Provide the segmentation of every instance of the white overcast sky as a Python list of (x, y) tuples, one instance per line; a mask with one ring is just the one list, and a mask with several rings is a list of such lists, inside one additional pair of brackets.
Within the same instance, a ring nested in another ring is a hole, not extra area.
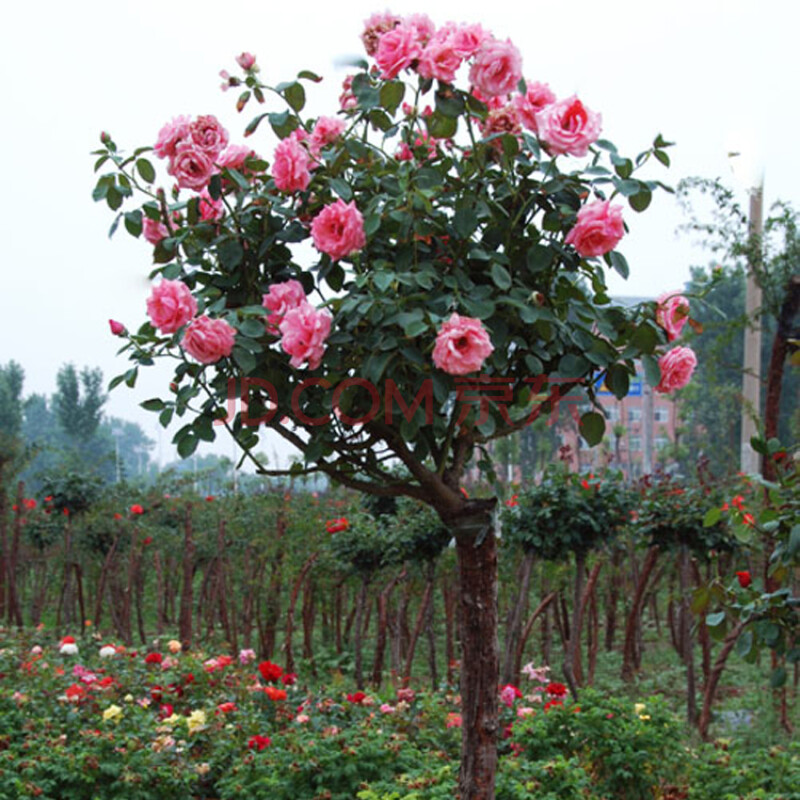
[[(365, 17), (386, 8), (401, 14), (424, 11), (436, 22), (478, 22), (501, 38), (510, 37), (522, 53), (526, 78), (548, 82), (559, 98), (577, 93), (587, 106), (603, 114), (603, 133), (629, 155), (647, 147), (658, 132), (675, 143), (672, 170), (653, 170), (653, 175), (673, 184), (688, 174), (732, 179), (726, 152), (733, 146), (757, 150), (764, 170), (766, 203), (782, 198), (800, 206), (798, 171), (797, 32), (800, 27), (800, 4), (781, 0), (668, 0), (573, 0), (569, 2), (438, 0), (424, 4), (400, 0), (387, 6), (363, 0), (286, 2), (142, 0), (83, 1), (42, 0), (5, 5), (0, 40), (2, 73), (0, 142), (5, 189), (0, 196), (2, 285), (0, 324), (0, 364), (15, 358), (26, 370), (26, 392), (52, 393), (58, 368), (66, 362), (101, 367), (107, 379), (127, 368), (107, 327), (110, 317), (137, 328), (144, 316), (150, 249), (121, 231), (109, 241), (110, 210), (90, 199), (94, 178), (89, 151), (97, 147), (100, 130), (108, 130), (122, 149), (152, 143), (161, 125), (174, 115), (216, 113), (237, 143), (251, 114), (236, 115), (233, 94), (219, 91), (219, 69), (236, 70), (234, 56), (245, 49), (256, 54), (265, 80), (275, 83), (293, 78), (300, 69), (313, 69), (327, 79), (310, 93), (310, 111), (331, 114), (345, 70), (334, 66), (339, 57), (362, 54), (359, 37)], [(682, 219), (671, 197), (661, 193), (646, 214), (625, 213), (631, 232), (621, 247), (632, 267), (629, 282), (614, 281), (611, 288), (619, 294), (652, 295), (681, 286), (692, 263), (707, 263), (708, 258), (674, 233)], [(140, 422), (156, 438), (155, 416), (138, 408), (138, 402), (164, 392), (167, 373), (147, 375), (133, 392), (123, 387), (111, 392), (107, 412)], [(258, 133), (249, 143), (271, 156), (271, 144)], [(169, 433), (161, 435), (161, 460), (170, 460)]]

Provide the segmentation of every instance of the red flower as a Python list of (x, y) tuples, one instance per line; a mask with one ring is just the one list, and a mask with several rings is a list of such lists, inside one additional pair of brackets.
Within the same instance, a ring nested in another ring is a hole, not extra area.
[(514, 507), (519, 505), (518, 500), (518, 494), (513, 494), (506, 502), (506, 507)]
[(114, 513), (113, 518), (116, 520), (122, 519), (122, 514), (119, 513), (119, 512), (115, 512), (117, 513)]
[(235, 711), (236, 707), (235, 703), (231, 702), (225, 702), (218, 705), (216, 713), (229, 713)]
[(297, 677), (296, 673), (286, 673), (279, 677), (284, 686), (290, 686), (295, 684)]
[(161, 664), (163, 660), (162, 654), (155, 652), (151, 652), (146, 655), (145, 659), (145, 663), (152, 664)]
[(193, 683), (195, 679), (193, 674), (191, 673), (187, 673), (183, 678), (183, 682), (187, 685)]
[(70, 636), (66, 636), (62, 638), (60, 643), (61, 645), (66, 644), (74, 644), (76, 641), (74, 637)]
[(213, 495), (209, 495), (205, 497), (206, 502), (213, 502), (215, 498), (214, 497)]
[(554, 699), (548, 701), (543, 708), (546, 713), (551, 707), (558, 706), (563, 706), (562, 700), (558, 699)]
[(248, 741), (248, 749), (262, 751), (271, 744), (271, 740), (268, 736), (254, 735)]
[(23, 499), (23, 503), (28, 510), (32, 510), (36, 508), (37, 504), (36, 499)]
[(566, 696), (567, 692), (566, 686), (560, 683), (556, 682), (550, 682), (546, 687), (546, 691), (548, 695), (555, 697), (562, 697)]
[(218, 668), (223, 668), (229, 666), (233, 663), (233, 657), (226, 655), (221, 655), (216, 658)]
[(744, 499), (742, 495), (738, 495), (731, 500), (731, 505), (735, 507), (738, 511), (743, 511), (744, 505)]
[(742, 588), (746, 588), (750, 586), (752, 582), (752, 579), (749, 571), (737, 571), (736, 574), (739, 583)]
[(748, 525), (755, 525), (755, 519), (752, 514), (748, 512), (743, 515), (743, 522)]
[(272, 686), (266, 686), (263, 691), (272, 701), (287, 700), (287, 695), (286, 691), (282, 689), (278, 689)]
[(46, 503), (52, 502), (53, 497), (51, 496), (53, 495), (49, 495), (44, 498), (44, 499)]
[(461, 487), (460, 490), (460, 491), (465, 498), (469, 499), (469, 494), (465, 488)]
[(139, 504), (134, 504), (130, 506), (130, 513), (133, 515), (140, 515), (144, 513), (143, 507)]
[(346, 698), (350, 702), (354, 704), (360, 704), (366, 699), (366, 695), (363, 691), (358, 691), (351, 694), (347, 694)]
[(74, 683), (69, 687), (68, 687), (65, 693), (66, 696), (69, 701), (77, 702), (86, 696), (86, 689), (78, 684)]
[(163, 720), (171, 716), (174, 712), (174, 708), (172, 704), (167, 703), (165, 704), (161, 704), (159, 708), (159, 718)]
[(329, 534), (334, 534), (349, 529), (349, 522), (347, 518), (343, 517), (341, 518), (334, 519), (326, 521), (326, 529)]
[(146, 547), (150, 545), (153, 541), (153, 537), (149, 536), (142, 541), (142, 545)]
[(266, 661), (259, 664), (258, 668), (264, 681), (269, 682), (274, 682), (278, 680), (283, 673), (283, 668), (269, 661)]

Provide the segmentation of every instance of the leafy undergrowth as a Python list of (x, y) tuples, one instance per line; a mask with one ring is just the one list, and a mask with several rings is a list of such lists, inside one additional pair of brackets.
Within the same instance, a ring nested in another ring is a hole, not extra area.
[[(145, 653), (94, 641), (48, 641), (43, 632), (21, 637), (0, 633), (0, 796), (5, 800), (34, 797), (44, 800), (240, 800), (381, 800), (453, 798), (457, 781), (460, 738), (459, 698), (455, 691), (426, 692), (388, 687), (376, 692), (354, 692), (339, 681), (309, 687), (271, 662), (258, 662), (251, 650), (234, 657), (197, 652), (182, 653), (178, 642), (161, 642)], [(683, 723), (660, 696), (633, 701), (616, 693), (585, 690), (577, 703), (541, 670), (529, 670), (525, 685), (501, 689), (502, 730), (497, 788), (498, 800), (597, 800), (606, 799), (723, 800), (735, 798), (799, 800), (800, 744), (754, 748), (733, 739), (689, 748)]]

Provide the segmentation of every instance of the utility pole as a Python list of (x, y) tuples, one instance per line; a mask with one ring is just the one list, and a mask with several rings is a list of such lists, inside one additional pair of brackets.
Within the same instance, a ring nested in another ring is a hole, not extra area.
[(760, 458), (750, 445), (751, 438), (757, 434), (757, 421), (760, 417), (761, 361), (761, 322), (762, 290), (758, 280), (763, 250), (761, 241), (763, 232), (763, 182), (749, 190), (750, 199), (749, 210), (748, 237), (749, 241), (745, 307), (746, 319), (744, 334), (744, 352), (743, 371), (740, 469), (745, 475), (760, 474)]

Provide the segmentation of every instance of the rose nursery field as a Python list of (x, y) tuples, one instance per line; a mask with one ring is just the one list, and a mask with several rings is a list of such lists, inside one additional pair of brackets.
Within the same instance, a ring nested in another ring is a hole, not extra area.
[[(329, 798), (334, 799), (453, 798), (456, 787), (461, 717), (457, 689), (444, 686), (438, 692), (414, 687), (357, 692), (340, 674), (312, 684), (269, 661), (259, 661), (250, 648), (233, 655), (215, 650), (183, 652), (177, 640), (159, 639), (142, 648), (127, 648), (93, 634), (57, 640), (45, 629), (16, 636), (3, 633), (0, 663), (0, 795), (3, 799), (38, 797), (48, 800), (107, 800), (119, 798)], [(503, 686), (499, 693), (502, 726), (497, 792), (499, 798), (769, 798), (787, 800), (800, 797), (797, 780), (800, 748), (797, 743), (758, 747), (733, 737), (689, 748), (685, 728), (662, 697), (643, 697), (635, 703), (623, 694), (586, 690), (577, 704), (563, 684), (549, 679), (548, 669), (525, 666), (520, 686)]]

